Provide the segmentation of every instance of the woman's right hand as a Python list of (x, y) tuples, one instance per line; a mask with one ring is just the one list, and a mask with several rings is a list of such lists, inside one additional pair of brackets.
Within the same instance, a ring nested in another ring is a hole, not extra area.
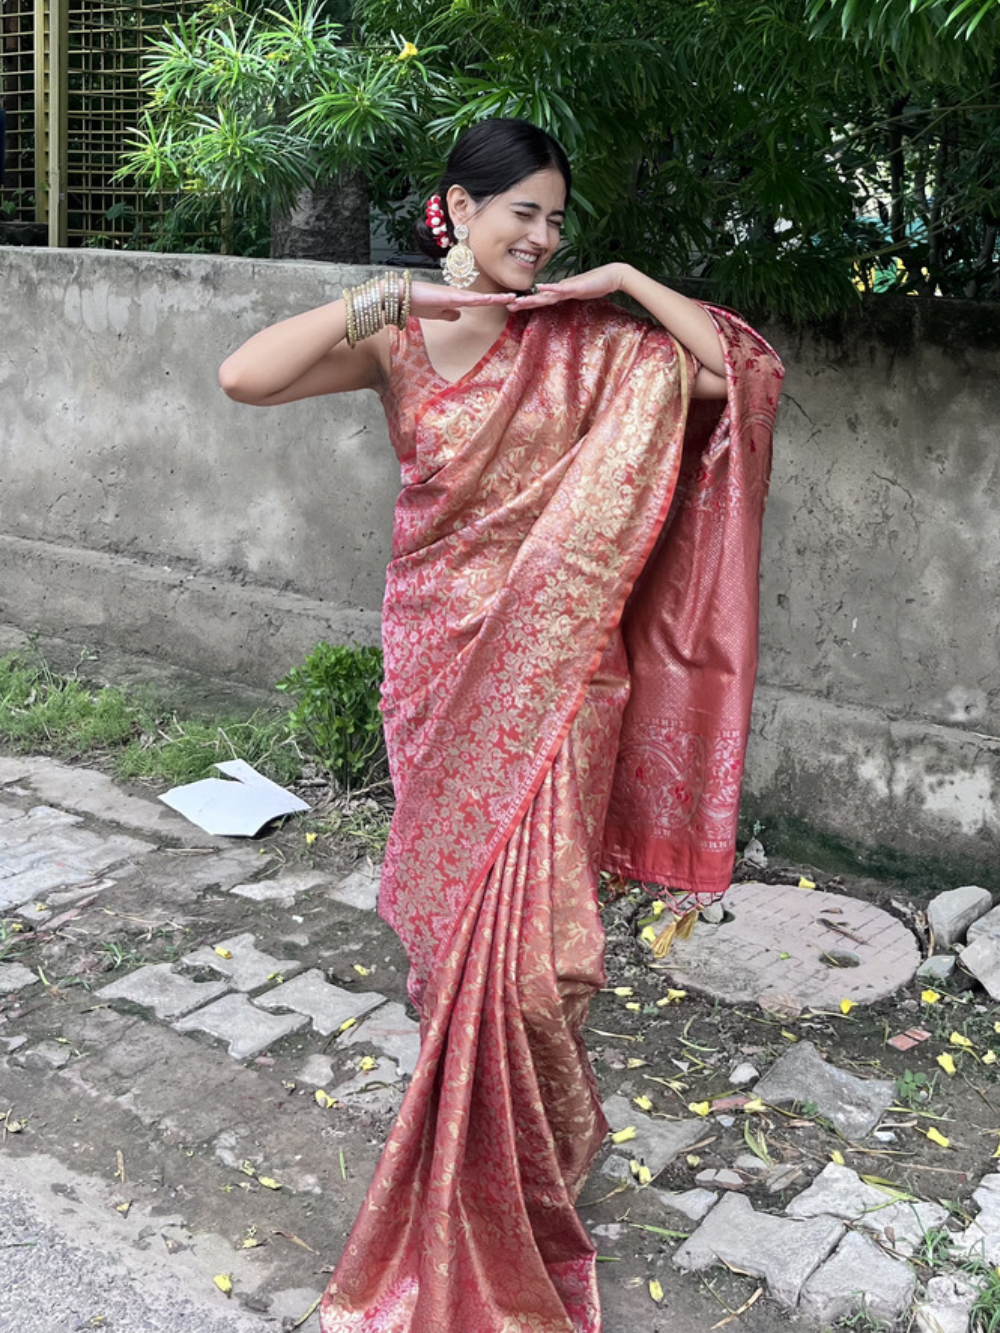
[(490, 293), (459, 289), (443, 285), (414, 281), (411, 286), (410, 315), (415, 318), (454, 321), (459, 319), (462, 309), (477, 306), (508, 305), (516, 293)]

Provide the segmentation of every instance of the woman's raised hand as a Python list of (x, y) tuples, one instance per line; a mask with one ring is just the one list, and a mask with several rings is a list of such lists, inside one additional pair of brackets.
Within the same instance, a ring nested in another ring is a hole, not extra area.
[(567, 300), (586, 300), (604, 297), (622, 289), (625, 276), (625, 264), (611, 263), (553, 283), (539, 283), (533, 293), (517, 297), (508, 303), (509, 309), (516, 310), (533, 309)]
[(510, 292), (488, 293), (461, 289), (424, 282), (413, 282), (411, 289), (410, 315), (422, 319), (458, 320), (463, 308), (492, 305), (508, 306), (515, 294)]

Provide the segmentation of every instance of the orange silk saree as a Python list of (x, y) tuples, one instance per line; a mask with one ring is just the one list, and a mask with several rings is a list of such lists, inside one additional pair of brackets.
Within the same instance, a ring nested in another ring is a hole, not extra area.
[(384, 608), (384, 720), (397, 801), (378, 908), (408, 949), (410, 994), (421, 1015), (420, 1059), (367, 1196), (320, 1308), (323, 1333), (600, 1333), (594, 1250), (574, 1203), (607, 1127), (579, 1032), (592, 994), (605, 982), (596, 882), (601, 868), (661, 885), (687, 900), (717, 896), (728, 888), (756, 658), (759, 539), (782, 366), (771, 349), (737, 317), (712, 309), (726, 351), (729, 402), (689, 402), (697, 365), (665, 332), (607, 302), (570, 303), (510, 316), (503, 334), (475, 367), (453, 385), (436, 374), (427, 358), (418, 320), (392, 339), (392, 374), (383, 399), (402, 474)]

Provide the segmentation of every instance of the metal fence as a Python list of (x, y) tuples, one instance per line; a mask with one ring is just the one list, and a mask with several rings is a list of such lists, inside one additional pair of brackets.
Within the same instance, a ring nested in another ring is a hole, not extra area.
[(6, 164), (0, 206), (7, 217), (46, 223), (50, 245), (120, 244), (132, 236), (147, 235), (161, 204), (137, 189), (110, 183), (131, 127), (137, 124), (146, 98), (140, 87), (141, 57), (151, 38), (161, 36), (164, 24), (194, 12), (196, 0), (170, 4), (151, 0), (0, 0), (2, 55), (0, 62), (0, 103), (6, 116)]

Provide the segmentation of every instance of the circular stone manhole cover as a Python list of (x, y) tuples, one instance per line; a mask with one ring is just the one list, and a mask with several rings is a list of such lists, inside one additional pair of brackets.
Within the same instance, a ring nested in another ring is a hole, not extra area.
[(766, 1008), (800, 1010), (808, 1006), (836, 1006), (844, 998), (868, 1004), (892, 994), (911, 980), (921, 960), (915, 936), (894, 917), (870, 903), (841, 895), (784, 885), (734, 884), (722, 900), (728, 918), (716, 926), (699, 920), (689, 940), (675, 942), (667, 959), (659, 966), (674, 983), (730, 1002), (754, 1000)]

